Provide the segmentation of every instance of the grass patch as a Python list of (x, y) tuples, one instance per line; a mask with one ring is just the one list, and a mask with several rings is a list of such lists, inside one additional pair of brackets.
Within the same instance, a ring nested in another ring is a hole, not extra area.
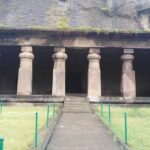
[(113, 132), (117, 137), (123, 141), (124, 141), (124, 113), (125, 111), (128, 115), (127, 122), (128, 120), (128, 144), (131, 149), (132, 150), (148, 150), (150, 147), (150, 108), (148, 107), (126, 107), (116, 106), (112, 105), (111, 107), (112, 121), (111, 125), (109, 124), (108, 115), (108, 106), (104, 105), (104, 113), (102, 118), (100, 111), (100, 106), (97, 106), (97, 113), (103, 122), (108, 125)]
[[(46, 128), (46, 115), (47, 107), (45, 106), (4, 106), (3, 109), (2, 113), (0, 113), (0, 136), (2, 136), (5, 138), (4, 145), (4, 149), (9, 150), (28, 150), (33, 143), (34, 142), (35, 124), (35, 113), (38, 112), (39, 114), (39, 130), (42, 130), (45, 126)], [(53, 116), (52, 109), (51, 107), (50, 112), (50, 117), (52, 117)]]

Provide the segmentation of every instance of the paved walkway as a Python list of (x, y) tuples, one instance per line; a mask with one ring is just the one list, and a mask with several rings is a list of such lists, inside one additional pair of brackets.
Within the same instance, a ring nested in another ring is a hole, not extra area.
[(120, 145), (114, 142), (113, 143), (113, 138), (100, 122), (96, 115), (92, 113), (63, 113), (54, 131), (53, 137), (52, 138), (48, 146), (47, 150), (121, 150), (121, 149)]

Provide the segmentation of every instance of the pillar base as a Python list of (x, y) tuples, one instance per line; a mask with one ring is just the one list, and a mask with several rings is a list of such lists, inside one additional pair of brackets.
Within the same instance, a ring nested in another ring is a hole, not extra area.
[(87, 97), (90, 103), (91, 102), (100, 102), (100, 97), (93, 97), (87, 96)]
[(128, 103), (133, 103), (135, 101), (136, 97), (123, 97), (124, 100)]

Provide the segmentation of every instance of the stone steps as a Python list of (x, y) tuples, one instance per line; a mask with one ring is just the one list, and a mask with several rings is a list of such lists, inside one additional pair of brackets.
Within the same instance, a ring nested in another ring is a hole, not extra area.
[(66, 104), (64, 105), (66, 109), (67, 108), (70, 107), (68, 108), (72, 107), (85, 108), (89, 108), (89, 104)]
[(85, 110), (86, 109), (87, 110), (91, 108), (88, 106), (81, 106), (83, 107), (77, 106), (65, 106), (64, 109), (76, 109)]
[(91, 113), (93, 112), (89, 109), (74, 109), (70, 108), (72, 109), (63, 109), (63, 111), (61, 112), (66, 113)]
[(90, 103), (86, 101), (77, 101), (73, 100), (75, 101), (67, 101), (63, 102), (66, 104), (70, 104), (73, 105), (71, 104), (77, 105), (81, 105), (79, 104), (84, 105), (88, 105)]
[(89, 103), (86, 98), (87, 97), (67, 97), (64, 103), (64, 105), (63, 112), (68, 113), (91, 113), (92, 111)]

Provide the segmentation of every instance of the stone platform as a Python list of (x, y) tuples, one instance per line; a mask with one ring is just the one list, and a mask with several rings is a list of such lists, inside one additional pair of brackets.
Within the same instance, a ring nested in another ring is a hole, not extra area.
[[(72, 100), (76, 102), (76, 101), (81, 98), (85, 99), (87, 97), (85, 96), (77, 96), (79, 95), (73, 96), (60, 96), (58, 97), (50, 95), (37, 95), (25, 96), (9, 95), (0, 95), (0, 97), (4, 102), (11, 103), (50, 103), (55, 102), (62, 103), (69, 98), (74, 99)], [(121, 104), (150, 104), (150, 97), (137, 97), (134, 99), (125, 99), (122, 97), (101, 97), (100, 100), (100, 102), (106, 103)], [(98, 103), (97, 101), (96, 103)]]
[(50, 95), (33, 95), (27, 96), (11, 95), (0, 95), (0, 97), (4, 102), (9, 103), (51, 103), (56, 102), (60, 103), (64, 102), (65, 99), (66, 98), (62, 96), (61, 98), (61, 96), (57, 97)]

